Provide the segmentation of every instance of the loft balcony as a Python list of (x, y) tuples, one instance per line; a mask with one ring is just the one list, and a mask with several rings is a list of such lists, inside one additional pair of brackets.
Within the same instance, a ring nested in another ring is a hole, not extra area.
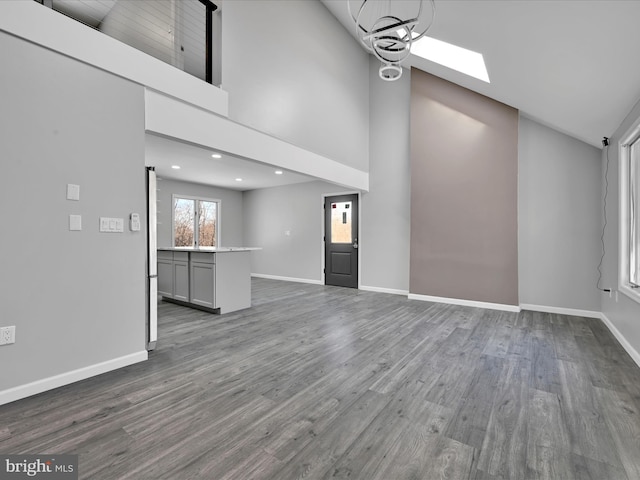
[(34, 0), (35, 2), (67, 16), (89, 27), (215, 86), (221, 86), (221, 11), (215, 3), (209, 0)]

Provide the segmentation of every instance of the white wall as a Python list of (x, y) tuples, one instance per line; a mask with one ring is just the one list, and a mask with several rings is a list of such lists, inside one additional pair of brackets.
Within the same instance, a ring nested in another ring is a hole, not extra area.
[[(0, 365), (8, 366), (0, 374), (0, 403), (69, 381), (145, 359), (145, 259), (146, 245), (145, 232), (99, 233), (99, 216), (127, 218), (131, 212), (145, 213), (144, 126), (144, 92), (141, 86), (20, 39), (0, 32), (0, 62), (3, 66), (0, 89), (3, 95), (0, 125), (3, 171), (0, 177), (0, 216), (3, 226), (0, 242), (1, 326), (16, 325), (16, 344), (0, 347)], [(67, 183), (80, 184), (80, 201), (65, 200)], [(69, 232), (69, 214), (82, 215), (82, 231)], [(46, 380), (61, 374), (52, 384)]]
[(5, 31), (14, 35), (99, 68), (171, 96), (223, 116), (228, 114), (228, 96), (226, 92), (114, 39), (33, 1), (22, 0), (20, 1), (0, 1), (0, 31)]
[(223, 31), (222, 86), (230, 95), (230, 118), (281, 139), (363, 171), (368, 171), (368, 138), (369, 96), (368, 57), (364, 51), (320, 1), (289, 1), (244, 0), (224, 2), (222, 15)]
[[(605, 288), (610, 288), (614, 290), (612, 295), (603, 292), (600, 296), (602, 312), (610, 323), (623, 338), (623, 342), (628, 349), (635, 350), (635, 361), (640, 364), (640, 304), (621, 293), (615, 294), (618, 288), (619, 268), (619, 249), (618, 245), (619, 237), (619, 193), (618, 180), (620, 171), (619, 166), (618, 143), (621, 137), (640, 116), (640, 101), (632, 109), (629, 114), (610, 138), (610, 145), (608, 149), (609, 162), (608, 175), (608, 187), (606, 215), (605, 254), (603, 265), (603, 280), (600, 284)], [(607, 162), (607, 149), (602, 151), (602, 166), (603, 188)]]
[(410, 126), (411, 70), (405, 68), (401, 78), (393, 82), (385, 82), (378, 77), (379, 62), (371, 56), (370, 61), (370, 147), (370, 190), (361, 197), (361, 232), (360, 245), (362, 286), (409, 292), (410, 208), (410, 145), (409, 138)]
[(594, 147), (521, 116), (519, 126), (518, 232), (519, 268), (519, 298), (521, 304), (591, 311), (596, 312), (600, 310), (597, 282), (597, 268), (601, 253), (600, 239), (601, 229), (600, 217), (601, 173), (600, 150)]
[(323, 194), (345, 192), (344, 188), (323, 182), (317, 181), (286, 186), (255, 190), (244, 192), (244, 229), (246, 246), (262, 247), (261, 251), (252, 252), (252, 273), (318, 282), (322, 281), (323, 218)]
[(172, 246), (172, 198), (174, 194), (221, 200), (219, 231), (219, 238), (220, 246), (244, 246), (243, 235), (243, 192), (198, 184), (167, 179), (158, 178), (157, 197), (158, 247), (165, 248)]

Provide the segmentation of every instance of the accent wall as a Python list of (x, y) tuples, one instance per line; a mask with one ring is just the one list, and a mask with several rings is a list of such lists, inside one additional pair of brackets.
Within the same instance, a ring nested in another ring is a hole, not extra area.
[(518, 305), (517, 178), (518, 168), (518, 110), (419, 70), (413, 69), (411, 77), (411, 215), (410, 290), (412, 294), (516, 306)]

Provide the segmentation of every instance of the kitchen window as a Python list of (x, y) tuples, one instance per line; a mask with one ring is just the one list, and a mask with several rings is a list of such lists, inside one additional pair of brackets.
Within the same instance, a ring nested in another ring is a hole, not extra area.
[(620, 146), (620, 276), (619, 286), (621, 291), (640, 303), (640, 118), (633, 128), (621, 139)]
[(219, 235), (220, 200), (193, 197), (181, 195), (173, 195), (173, 246), (179, 248), (215, 247), (219, 245), (218, 241)]

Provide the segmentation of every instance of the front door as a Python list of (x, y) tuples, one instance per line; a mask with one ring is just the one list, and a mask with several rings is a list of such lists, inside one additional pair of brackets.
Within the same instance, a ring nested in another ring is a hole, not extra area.
[(358, 288), (358, 194), (353, 194), (345, 195), (326, 197), (324, 206), (325, 212), (325, 284), (329, 285)]

